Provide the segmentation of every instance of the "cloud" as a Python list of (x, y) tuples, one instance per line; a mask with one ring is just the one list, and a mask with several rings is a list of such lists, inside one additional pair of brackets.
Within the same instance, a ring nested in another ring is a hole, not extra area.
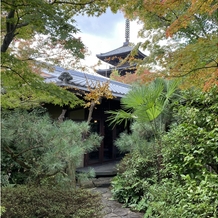
[(113, 34), (116, 23), (121, 21), (125, 19), (124, 18), (123, 13), (119, 12), (116, 14), (112, 13), (108, 8), (107, 12), (98, 17), (79, 16), (75, 17), (76, 22), (77, 20), (78, 27), (81, 31), (83, 33), (88, 33), (95, 34), (102, 37), (109, 37), (113, 36)]

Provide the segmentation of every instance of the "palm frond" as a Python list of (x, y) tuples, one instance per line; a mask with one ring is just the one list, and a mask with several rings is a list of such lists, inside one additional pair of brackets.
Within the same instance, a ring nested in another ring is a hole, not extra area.
[(126, 127), (128, 121), (137, 118), (130, 112), (129, 112), (122, 110), (118, 110), (116, 111), (108, 111), (105, 113), (110, 114), (110, 115), (107, 120), (110, 124), (111, 125), (115, 126), (117, 123), (118, 125), (121, 124), (123, 121)]
[(133, 87), (126, 96), (121, 99), (121, 103), (122, 109), (117, 111), (112, 111), (106, 112), (111, 115), (108, 119), (111, 125), (120, 124), (124, 121), (127, 126), (127, 121), (136, 120), (142, 122), (150, 122), (158, 118), (168, 104), (170, 99), (173, 95), (180, 81), (179, 80), (171, 81), (167, 81), (163, 79), (159, 78), (152, 82), (148, 85), (138, 85)]
[(181, 82), (181, 80), (179, 79), (175, 79), (177, 80), (170, 80), (166, 81), (166, 98), (169, 99), (172, 97), (176, 90), (178, 86)]

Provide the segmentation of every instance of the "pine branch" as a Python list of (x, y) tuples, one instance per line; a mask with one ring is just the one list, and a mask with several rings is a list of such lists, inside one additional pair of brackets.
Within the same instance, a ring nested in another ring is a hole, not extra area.
[(15, 155), (15, 154), (9, 147), (5, 146), (3, 146), (3, 149), (10, 155), (12, 159), (16, 162), (22, 167), (29, 170), (30, 168), (31, 170), (31, 167), (27, 165), (24, 161), (22, 161), (17, 158), (19, 156)]
[(29, 151), (37, 148), (43, 147), (45, 147), (41, 145), (39, 146), (33, 146), (24, 150), (19, 153), (13, 156), (16, 157), (17, 157)]

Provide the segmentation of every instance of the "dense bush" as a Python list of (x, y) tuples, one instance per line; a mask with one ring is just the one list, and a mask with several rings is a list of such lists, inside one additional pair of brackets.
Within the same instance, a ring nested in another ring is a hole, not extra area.
[(102, 218), (103, 216), (101, 212), (102, 207), (99, 205), (100, 199), (99, 195), (90, 192), (86, 190), (65, 191), (62, 189), (53, 189), (46, 187), (37, 187), (39, 188), (23, 186), (12, 187), (6, 187), (2, 188), (2, 200), (1, 204), (5, 207), (6, 211), (3, 213), (2, 218), (52, 218), (56, 217), (61, 218), (71, 218), (69, 217), (78, 218)]
[(155, 183), (156, 179), (154, 175), (156, 175), (155, 170), (154, 162), (144, 157), (138, 152), (134, 150), (134, 152), (125, 156), (121, 162), (118, 167), (118, 176), (114, 177), (111, 183), (112, 187), (112, 194), (114, 199), (124, 204), (124, 206), (129, 207), (135, 210), (141, 211), (145, 211), (148, 205), (147, 203), (149, 200), (148, 189), (150, 185)]
[(200, 218), (217, 218), (218, 214), (218, 175), (212, 175), (207, 177), (207, 179), (203, 180), (199, 183), (189, 177), (185, 177), (182, 184), (177, 181), (176, 178), (166, 179), (163, 180), (159, 183), (153, 185), (148, 188), (148, 192), (150, 197), (150, 201), (148, 203), (148, 208), (145, 214), (144, 218), (157, 218), (155, 217), (162, 218)]
[[(161, 146), (155, 145), (154, 148), (161, 147), (160, 154), (154, 149), (152, 155), (149, 148), (149, 143), (142, 143), (142, 138), (138, 136), (133, 132), (128, 137), (135, 140), (136, 149), (140, 155), (134, 155), (134, 146), (132, 146), (130, 160), (123, 160), (127, 163), (121, 165), (123, 169), (113, 181), (113, 189), (114, 197), (129, 207), (134, 205), (134, 209), (145, 210), (145, 217), (149, 217), (172, 218), (176, 217), (180, 218), (213, 218), (218, 218), (218, 121), (218, 87), (214, 87), (208, 92), (202, 92), (198, 90), (182, 91), (182, 100), (174, 103), (174, 122), (168, 132), (169, 133), (162, 134), (160, 139), (155, 143), (161, 143)], [(157, 169), (155, 164), (155, 154), (161, 158), (161, 170), (157, 176)], [(127, 145), (123, 138), (119, 144)], [(152, 172), (149, 166), (153, 166)], [(152, 165), (145, 165), (152, 162)]]
[(172, 125), (171, 129), (163, 138), (164, 143), (165, 145), (163, 150), (164, 162), (170, 172), (177, 175), (188, 175), (192, 178), (201, 181), (205, 176), (205, 174), (212, 173), (218, 174), (218, 87), (206, 93), (196, 91), (186, 92), (183, 94), (187, 101), (175, 109), (175, 115), (178, 120), (176, 124)]
[(167, 178), (160, 183), (150, 187), (150, 192), (153, 197), (150, 207), (150, 217), (191, 217), (212, 217), (216, 218), (218, 215), (218, 132), (218, 96), (217, 87), (205, 93), (196, 91), (183, 92), (186, 100), (183, 104), (175, 108), (175, 115), (177, 118), (177, 123), (172, 125), (171, 129), (163, 138), (164, 147), (162, 151), (164, 168), (163, 172)]

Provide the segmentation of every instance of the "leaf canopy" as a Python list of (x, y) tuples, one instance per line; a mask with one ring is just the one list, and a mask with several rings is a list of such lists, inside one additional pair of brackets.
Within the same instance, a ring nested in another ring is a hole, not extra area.
[[(1, 80), (2, 104), (2, 108), (14, 108), (18, 107), (31, 108), (45, 103), (50, 103), (62, 105), (67, 105), (74, 107), (81, 102), (75, 95), (62, 88), (58, 87), (54, 84), (45, 84), (42, 78), (40, 78), (41, 68), (50, 67), (50, 65), (36, 63), (35, 61), (44, 59), (45, 62), (56, 64), (64, 59), (68, 59), (70, 53), (70, 58), (74, 59), (73, 64), (77, 63), (85, 55), (86, 49), (81, 39), (76, 36), (79, 30), (74, 19), (74, 15), (86, 13), (91, 16), (98, 16), (105, 11), (105, 4), (98, 0), (91, 1), (81, 0), (69, 0), (65, 1), (51, 0), (36, 0), (32, 1), (18, 0), (3, 0), (1, 3), (1, 25), (2, 29), (1, 40), (1, 66), (2, 82)], [(72, 61), (67, 61), (71, 64)]]
[(216, 79), (218, 75), (218, 58), (217, 47), (218, 39), (217, 35), (218, 27), (218, 4), (216, 0), (188, 0), (184, 1), (176, 0), (164, 0), (122, 1), (124, 0), (114, 2), (114, 0), (110, 0), (109, 3), (113, 11), (118, 11), (121, 7), (127, 17), (134, 20), (138, 19), (143, 26), (139, 33), (140, 37), (145, 38), (140, 48), (147, 49), (151, 54), (144, 60), (142, 68), (150, 69), (153, 66), (159, 65), (160, 69), (155, 69), (157, 76), (161, 75), (162, 76), (172, 78), (179, 77), (183, 77), (184, 79), (183, 87), (186, 88), (196, 86), (206, 89), (217, 83)]

